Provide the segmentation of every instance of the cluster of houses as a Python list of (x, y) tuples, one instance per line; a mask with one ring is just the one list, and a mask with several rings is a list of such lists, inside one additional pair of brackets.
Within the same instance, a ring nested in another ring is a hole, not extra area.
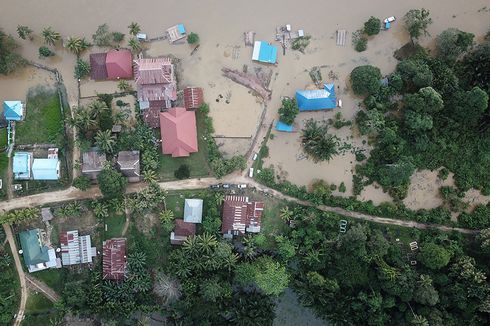
[[(118, 79), (130, 79), (134, 78), (136, 86), (138, 102), (143, 121), (152, 128), (161, 128), (162, 153), (178, 157), (184, 157), (198, 151), (197, 132), (195, 110), (199, 108), (203, 102), (203, 92), (201, 88), (188, 87), (183, 90), (183, 107), (174, 107), (174, 103), (177, 99), (177, 83), (172, 59), (167, 57), (161, 58), (138, 58), (133, 60), (130, 50), (121, 49), (110, 51), (106, 53), (94, 53), (90, 55), (91, 69), (91, 78), (95, 80)], [(181, 24), (167, 30), (168, 38), (176, 41), (186, 36), (185, 29)]]
[[(136, 150), (131, 151), (120, 151), (117, 155), (116, 164), (120, 172), (127, 177), (129, 182), (139, 182), (141, 177), (140, 172), (140, 152)], [(97, 148), (93, 148), (88, 151), (82, 153), (82, 174), (92, 180), (96, 180), (98, 175), (103, 169), (108, 162), (105, 153), (100, 152)]]
[(60, 161), (58, 157), (58, 148), (49, 148), (48, 151), (47, 157), (41, 158), (34, 158), (33, 152), (15, 152), (13, 158), (13, 162), (12, 166), (14, 178), (16, 180), (59, 180), (60, 176)]

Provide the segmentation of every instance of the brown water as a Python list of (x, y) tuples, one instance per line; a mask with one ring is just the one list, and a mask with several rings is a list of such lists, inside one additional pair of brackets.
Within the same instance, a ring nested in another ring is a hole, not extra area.
[[(293, 96), (295, 91), (312, 82), (306, 71), (315, 66), (327, 66), (323, 71), (333, 70), (340, 78), (336, 82), (340, 87), (339, 95), (345, 106), (341, 109), (345, 118), (350, 119), (356, 114), (358, 99), (352, 97), (347, 88), (347, 76), (355, 66), (368, 63), (379, 66), (383, 73), (390, 73), (397, 63), (391, 54), (409, 39), (399, 19), (391, 30), (381, 33), (369, 41), (368, 50), (362, 53), (355, 52), (350, 44), (350, 34), (372, 15), (382, 18), (389, 16), (402, 17), (408, 9), (424, 7), (430, 10), (434, 22), (428, 30), (434, 36), (450, 26), (481, 35), (489, 29), (490, 13), (477, 11), (488, 4), (488, 0), (460, 1), (392, 1), (384, 0), (364, 1), (346, 0), (341, 2), (320, 0), (301, 2), (289, 0), (277, 1), (236, 1), (214, 0), (202, 1), (180, 0), (141, 0), (136, 2), (108, 0), (100, 1), (79, 0), (75, 1), (57, 0), (1, 0), (1, 28), (14, 35), (17, 24), (29, 25), (38, 35), (45, 26), (51, 26), (63, 36), (85, 36), (89, 40), (99, 24), (108, 23), (111, 30), (126, 33), (130, 21), (138, 22), (150, 38), (162, 35), (167, 27), (183, 22), (188, 30), (200, 34), (201, 45), (198, 51), (191, 57), (192, 47), (186, 44), (170, 45), (165, 42), (154, 42), (146, 52), (153, 56), (172, 54), (182, 59), (183, 75), (182, 85), (204, 86), (206, 101), (210, 103), (217, 134), (227, 136), (249, 136), (255, 132), (262, 106), (241, 86), (235, 84), (221, 76), (221, 68), (225, 66), (241, 70), (244, 64), (251, 65), (251, 49), (243, 45), (243, 31), (255, 30), (256, 40), (273, 41), (276, 26), (290, 23), (294, 29), (302, 29), (313, 38), (305, 54), (289, 51), (284, 57), (280, 51), (271, 86), (273, 90), (272, 100), (268, 104), (267, 122), (275, 119), (281, 96)], [(338, 184), (345, 181), (349, 195), (352, 187), (351, 172), (355, 163), (352, 153), (338, 156), (330, 162), (318, 164), (305, 160), (295, 160), (300, 151), (299, 134), (288, 135), (278, 134), (271, 143), (271, 156), (266, 163), (281, 167), (292, 181), (299, 184), (308, 184), (314, 177)], [(76, 103), (76, 82), (73, 77), (74, 56), (58, 46), (57, 57), (45, 61), (62, 73), (68, 90), (70, 103)], [(21, 73), (19, 77), (0, 78), (0, 100), (22, 97), (33, 82)], [(91, 95), (96, 91), (114, 90), (116, 82), (82, 82), (82, 95)], [(38, 38), (33, 42), (20, 40), (23, 55), (29, 59), (39, 61), (37, 51), (42, 41)], [(346, 29), (348, 33), (347, 46), (336, 47), (334, 37), (336, 29)], [(386, 199), (386, 195), (376, 189), (363, 193), (363, 197), (378, 202)], [(315, 119), (332, 118), (335, 113), (320, 112), (312, 114)], [(214, 102), (219, 94), (230, 97), (230, 104)], [(344, 128), (337, 133), (344, 140), (351, 135), (350, 129)], [(297, 121), (304, 120), (308, 115), (300, 114)], [(243, 148), (243, 141), (239, 141), (239, 148)], [(356, 138), (354, 143), (360, 145), (360, 140)], [(323, 73), (324, 81), (328, 75)]]

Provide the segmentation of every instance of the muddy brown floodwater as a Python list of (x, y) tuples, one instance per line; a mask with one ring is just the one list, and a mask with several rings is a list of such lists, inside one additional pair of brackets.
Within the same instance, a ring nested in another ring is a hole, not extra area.
[[(150, 38), (161, 36), (167, 28), (177, 23), (184, 23), (187, 30), (200, 34), (201, 44), (196, 54), (189, 56), (193, 48), (189, 44), (171, 45), (163, 41), (150, 44), (145, 53), (152, 56), (172, 54), (181, 59), (183, 68), (181, 84), (200, 86), (205, 89), (205, 99), (210, 105), (217, 135), (228, 137), (247, 137), (255, 133), (262, 109), (261, 104), (243, 87), (235, 84), (221, 75), (221, 67), (242, 70), (245, 63), (251, 68), (257, 65), (251, 63), (252, 48), (244, 47), (243, 32), (251, 30), (256, 31), (256, 40), (274, 42), (275, 27), (288, 23), (295, 29), (302, 29), (313, 38), (305, 54), (289, 51), (284, 55), (278, 50), (278, 66), (272, 67), (273, 75), (270, 87), (273, 91), (265, 120), (269, 122), (276, 118), (281, 96), (293, 96), (296, 89), (300, 89), (311, 83), (307, 71), (315, 66), (323, 66), (322, 74), (324, 81), (329, 81), (327, 72), (331, 70), (338, 76), (338, 96), (343, 102), (343, 108), (328, 112), (321, 112), (298, 115), (297, 122), (312, 117), (316, 119), (333, 118), (335, 112), (341, 111), (345, 119), (352, 119), (358, 109), (359, 99), (353, 97), (348, 89), (348, 74), (356, 66), (369, 63), (380, 67), (383, 74), (390, 73), (397, 64), (392, 53), (409, 39), (399, 18), (391, 30), (383, 32), (369, 40), (367, 52), (356, 53), (350, 44), (352, 34), (372, 15), (382, 19), (389, 16), (400, 18), (410, 9), (424, 7), (430, 10), (433, 22), (428, 31), (434, 36), (450, 26), (482, 36), (489, 28), (490, 12), (478, 10), (488, 5), (488, 0), (456, 1), (394, 1), (382, 0), (364, 1), (352, 0), (338, 1), (314, 0), (303, 3), (291, 0), (273, 1), (236, 1), (214, 0), (202, 1), (182, 0), (98, 1), (80, 0), (76, 1), (56, 0), (2, 0), (1, 28), (15, 36), (17, 24), (28, 25), (38, 36), (44, 27), (51, 26), (65, 38), (69, 36), (83, 36), (90, 40), (98, 25), (107, 23), (112, 31), (128, 32), (127, 27), (131, 21), (138, 22)], [(355, 165), (354, 154), (337, 155), (331, 162), (316, 164), (308, 160), (296, 160), (301, 151), (298, 133), (289, 135), (275, 133), (275, 137), (270, 143), (270, 156), (266, 161), (266, 166), (270, 164), (282, 169), (291, 181), (300, 184), (308, 184), (312, 179), (321, 178), (337, 184), (344, 182), (347, 187), (346, 196), (352, 191), (352, 170)], [(17, 98), (24, 99), (28, 88), (35, 84), (49, 82), (49, 77), (23, 78), (33, 74), (32, 67), (14, 77), (0, 77), (0, 100)], [(70, 105), (76, 104), (77, 95), (76, 82), (73, 76), (75, 56), (58, 46), (55, 50), (58, 56), (43, 61), (61, 72), (68, 90)], [(28, 59), (38, 61), (38, 49), (42, 42), (37, 36), (34, 42), (20, 40), (22, 54)], [(97, 90), (114, 90), (117, 82), (82, 82), (82, 95), (91, 95)], [(362, 193), (362, 198), (380, 202), (391, 199), (385, 193), (373, 187)], [(352, 136), (351, 128), (345, 127), (335, 132), (343, 139), (361, 148), (363, 140)], [(233, 149), (233, 140), (225, 141), (227, 153), (244, 151), (247, 140), (239, 139)], [(346, 29), (348, 33), (347, 44), (343, 47), (336, 46), (334, 37), (337, 29)], [(229, 101), (215, 102), (220, 94)], [(431, 206), (430, 203), (419, 201), (421, 206)], [(425, 38), (421, 44), (431, 46)], [(419, 188), (413, 187), (410, 191), (418, 192)]]

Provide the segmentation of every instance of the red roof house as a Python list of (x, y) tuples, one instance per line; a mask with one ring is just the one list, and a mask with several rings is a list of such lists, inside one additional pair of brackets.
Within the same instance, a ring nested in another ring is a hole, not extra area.
[(126, 276), (126, 267), (127, 263), (126, 252), (126, 238), (113, 238), (103, 242), (103, 279), (106, 279), (116, 281), (123, 281)]
[(129, 79), (133, 77), (132, 59), (132, 55), (130, 51), (125, 49), (121, 49), (119, 50), (112, 50), (107, 52), (105, 66), (106, 64), (107, 76), (108, 79)]
[(176, 219), (175, 222), (175, 227), (173, 232), (171, 232), (170, 239), (172, 244), (180, 245), (186, 240), (188, 236), (191, 236), (196, 234), (196, 225), (195, 223), (187, 222), (181, 219)]
[(200, 107), (203, 103), (203, 90), (202, 88), (192, 87), (188, 87), (184, 89), (184, 107), (187, 109), (196, 109)]
[(225, 237), (230, 237), (248, 232), (252, 233), (256, 233), (260, 232), (261, 218), (264, 208), (264, 203), (260, 202), (250, 201), (248, 197), (242, 196), (226, 196), (223, 203), (222, 222), (222, 232)]
[(103, 80), (107, 79), (108, 75), (106, 65), (106, 60), (107, 54), (105, 53), (91, 53), (90, 56), (91, 79), (96, 80)]
[(190, 154), (198, 151), (196, 122), (195, 111), (188, 111), (184, 108), (172, 108), (167, 111), (160, 113), (160, 125), (162, 141), (162, 154), (170, 154), (174, 157), (180, 157), (189, 156)]

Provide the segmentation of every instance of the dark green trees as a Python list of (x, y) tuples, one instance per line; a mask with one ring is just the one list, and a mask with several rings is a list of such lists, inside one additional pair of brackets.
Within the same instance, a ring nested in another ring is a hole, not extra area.
[(338, 154), (338, 143), (339, 141), (337, 137), (328, 133), (328, 126), (326, 121), (320, 122), (311, 119), (306, 122), (304, 129), (302, 131), (302, 142), (304, 150), (307, 154), (311, 155), (314, 161), (319, 161), (330, 160), (333, 156)]
[(127, 179), (119, 172), (112, 168), (104, 168), (99, 174), (97, 178), (99, 183), (99, 187), (104, 197), (108, 199), (114, 198), (118, 198), (123, 196), (125, 189), (127, 185)]
[(380, 86), (381, 73), (379, 68), (369, 65), (363, 65), (365, 66), (360, 66), (353, 69), (350, 76), (353, 90), (355, 94), (360, 95), (368, 95), (376, 93), (379, 90)]
[(284, 98), (282, 101), (282, 105), (278, 112), (279, 112), (279, 119), (286, 124), (291, 125), (294, 121), (295, 118), (299, 112), (299, 109), (295, 100), (296, 99)]
[(449, 28), (438, 35), (436, 39), (436, 43), (437, 55), (443, 59), (449, 61), (454, 61), (460, 57), (471, 46), (473, 42), (474, 36), (472, 33), (467, 33), (454, 28)]
[(368, 35), (370, 36), (378, 34), (380, 30), (381, 26), (381, 22), (378, 18), (371, 16), (368, 21), (367, 20), (364, 24), (364, 32)]
[(409, 33), (412, 43), (416, 40), (418, 40), (420, 36), (424, 35), (424, 36), (428, 35), (427, 28), (432, 23), (432, 19), (429, 17), (430, 11), (423, 8), (421, 9), (413, 9), (407, 12), (404, 17), (404, 22), (407, 29)]

